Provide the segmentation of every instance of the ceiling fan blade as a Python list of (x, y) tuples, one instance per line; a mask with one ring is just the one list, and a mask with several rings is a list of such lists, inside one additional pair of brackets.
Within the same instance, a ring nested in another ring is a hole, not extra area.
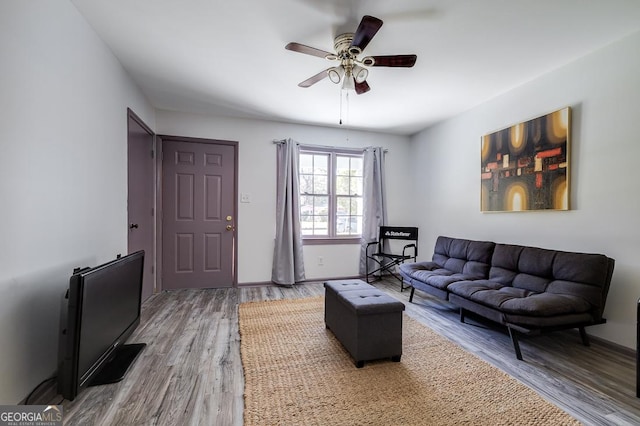
[(306, 88), (311, 86), (316, 83), (322, 80), (328, 76), (328, 71), (332, 69), (333, 68), (328, 68), (328, 69), (321, 71), (315, 75), (300, 83), (297, 85), (300, 87)]
[(375, 35), (383, 24), (383, 21), (377, 18), (367, 15), (365, 15), (362, 19), (354, 35), (353, 40), (351, 44), (352, 47), (358, 47), (362, 51), (364, 50), (371, 40)]
[(327, 58), (328, 56), (335, 57), (335, 54), (295, 42), (289, 42), (285, 47), (285, 49), (301, 53), (319, 57), (323, 58)]
[(391, 55), (387, 56), (373, 56), (374, 62), (373, 66), (398, 67), (413, 67), (417, 59), (417, 55)]
[(355, 82), (355, 90), (358, 95), (368, 92), (370, 89), (370, 87), (366, 81), (360, 82), (362, 83)]

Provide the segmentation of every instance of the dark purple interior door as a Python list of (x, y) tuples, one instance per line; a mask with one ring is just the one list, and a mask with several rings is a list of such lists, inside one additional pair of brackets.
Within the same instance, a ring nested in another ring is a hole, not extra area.
[(162, 238), (162, 281), (163, 289), (232, 287), (234, 283), (235, 200), (235, 145), (191, 142), (163, 139)]
[(155, 258), (154, 240), (155, 232), (154, 218), (155, 164), (152, 153), (154, 146), (154, 134), (133, 112), (129, 111), (128, 118), (128, 202), (127, 206), (128, 214), (128, 248), (129, 254), (138, 250), (145, 250), (142, 297), (142, 301), (146, 299), (154, 292), (155, 284), (154, 270)]

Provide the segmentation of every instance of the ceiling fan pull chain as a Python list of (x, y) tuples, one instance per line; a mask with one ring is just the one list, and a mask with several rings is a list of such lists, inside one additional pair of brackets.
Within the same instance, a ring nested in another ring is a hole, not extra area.
[(347, 91), (345, 92), (346, 100), (346, 123), (348, 126), (349, 120), (349, 92)]
[(339, 124), (341, 125), (343, 124), (342, 117), (342, 107), (343, 97), (342, 90), (339, 91), (340, 101), (340, 107), (339, 120)]

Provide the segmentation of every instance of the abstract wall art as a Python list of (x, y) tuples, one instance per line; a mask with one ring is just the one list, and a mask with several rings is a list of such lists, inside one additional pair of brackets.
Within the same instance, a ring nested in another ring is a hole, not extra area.
[(502, 212), (544, 210), (569, 210), (569, 158), (571, 118), (571, 109), (567, 107), (483, 136), (481, 140), (481, 212)]

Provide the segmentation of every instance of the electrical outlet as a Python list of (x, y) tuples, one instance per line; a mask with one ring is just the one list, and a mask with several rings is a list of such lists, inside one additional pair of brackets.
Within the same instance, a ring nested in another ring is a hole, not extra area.
[(249, 203), (251, 202), (251, 198), (249, 193), (242, 193), (241, 196), (240, 202), (243, 203)]
[(324, 258), (321, 256), (319, 256), (318, 259), (318, 266), (323, 266), (324, 264)]

